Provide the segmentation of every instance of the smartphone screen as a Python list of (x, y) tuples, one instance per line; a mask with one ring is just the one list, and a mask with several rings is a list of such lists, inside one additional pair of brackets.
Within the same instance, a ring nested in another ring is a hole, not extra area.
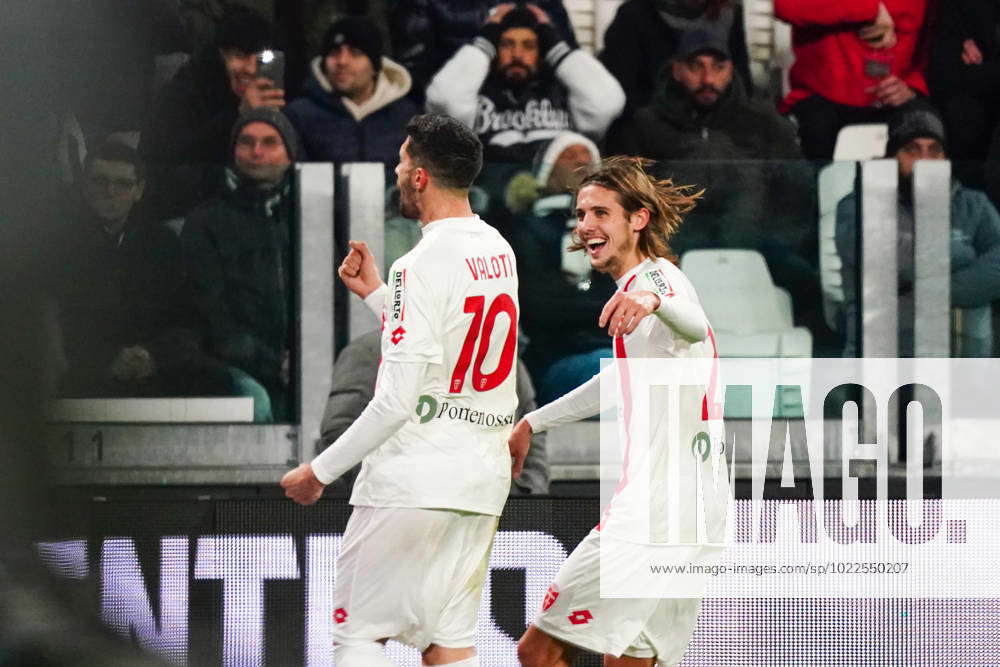
[(269, 79), (273, 81), (272, 88), (284, 89), (285, 57), (283, 51), (267, 49), (258, 54), (258, 76)]

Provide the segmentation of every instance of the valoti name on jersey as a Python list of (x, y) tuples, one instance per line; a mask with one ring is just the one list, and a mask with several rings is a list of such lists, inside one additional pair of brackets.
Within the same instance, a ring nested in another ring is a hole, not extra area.
[(513, 277), (515, 274), (514, 264), (509, 254), (505, 253), (504, 254), (487, 257), (469, 257), (465, 258), (465, 262), (474, 280), (484, 280)]

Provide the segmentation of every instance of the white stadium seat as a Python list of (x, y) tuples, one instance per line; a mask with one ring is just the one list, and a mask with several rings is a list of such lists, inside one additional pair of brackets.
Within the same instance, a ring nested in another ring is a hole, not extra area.
[(812, 337), (807, 328), (794, 326), (789, 298), (786, 292), (775, 286), (762, 256), (754, 250), (732, 249), (691, 250), (682, 256), (681, 268), (695, 286), (707, 315), (713, 326), (722, 357), (810, 357), (812, 353)]

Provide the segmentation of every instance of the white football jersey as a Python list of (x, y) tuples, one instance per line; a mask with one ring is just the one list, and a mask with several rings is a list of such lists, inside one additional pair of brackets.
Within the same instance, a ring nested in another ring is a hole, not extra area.
[(428, 363), (420, 395), (409, 421), (382, 445), (366, 456), (354, 487), (351, 504), (381, 507), (445, 508), (499, 515), (509, 492), (511, 463), (507, 440), (513, 425), (517, 402), (515, 388), (517, 350), (518, 285), (514, 253), (504, 237), (477, 217), (437, 220), (424, 226), (422, 239), (413, 250), (397, 260), (390, 269), (384, 308), (381, 349), (383, 361)]
[[(704, 479), (703, 466), (710, 466), (714, 476), (721, 458), (721, 411), (718, 404), (718, 354), (713, 333), (692, 284), (676, 266), (665, 258), (647, 259), (617, 280), (618, 287), (625, 292), (647, 290), (658, 294), (662, 304), (684, 302), (684, 318), (689, 329), (705, 331), (704, 339), (691, 342), (656, 315), (646, 316), (632, 333), (614, 338), (615, 365), (618, 377), (618, 436), (622, 459), (621, 476), (611, 501), (605, 509), (599, 529), (603, 533), (634, 542), (663, 542), (689, 541), (693, 518), (699, 511), (695, 476)], [(707, 360), (696, 372), (698, 379), (693, 393), (678, 396), (671, 406), (665, 394), (651, 395), (646, 388), (658, 382), (690, 384), (677, 378), (653, 378), (654, 367), (623, 361), (635, 358), (693, 358)], [(722, 508), (714, 495), (706, 497), (707, 523), (717, 536)], [(668, 460), (668, 447), (679, 447), (679, 458)], [(720, 493), (728, 493), (728, 481)], [(678, 469), (668, 473), (668, 466)]]

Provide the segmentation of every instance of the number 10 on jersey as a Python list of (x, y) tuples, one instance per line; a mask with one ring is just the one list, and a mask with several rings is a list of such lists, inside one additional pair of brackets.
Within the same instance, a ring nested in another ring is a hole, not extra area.
[[(517, 313), (513, 298), (508, 293), (502, 293), (494, 298), (488, 309), (485, 309), (485, 296), (471, 296), (466, 298), (464, 305), (464, 312), (473, 314), (473, 319), (464, 340), (463, 346), (451, 376), (449, 387), (450, 393), (457, 393), (462, 390), (475, 351), (475, 362), (472, 373), (472, 389), (481, 392), (489, 391), (500, 385), (509, 375), (514, 362), (517, 334)], [(497, 366), (493, 371), (487, 374), (483, 374), (482, 365), (487, 355), (496, 319), (503, 312), (509, 317), (508, 329)]]

